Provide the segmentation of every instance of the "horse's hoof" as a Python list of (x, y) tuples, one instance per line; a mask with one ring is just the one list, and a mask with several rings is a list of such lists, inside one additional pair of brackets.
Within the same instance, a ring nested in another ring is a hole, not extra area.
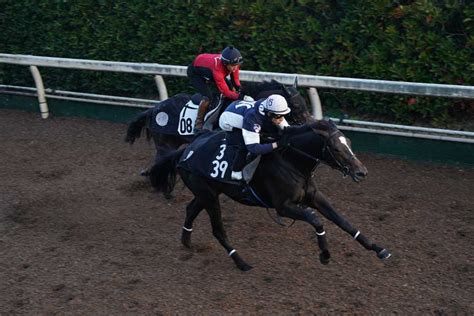
[(182, 239), (181, 241), (184, 247), (188, 248), (186, 249), (191, 249), (192, 247), (192, 246), (190, 241), (184, 240)]
[(187, 248), (191, 248), (191, 236), (190, 232), (184, 231), (183, 232), (181, 238), (181, 243)]
[(330, 262), (330, 255), (328, 251), (324, 251), (322, 252), (321, 252), (319, 257), (320, 259), (321, 264), (326, 265)]
[(389, 259), (387, 258), (391, 257), (391, 253), (386, 249), (382, 249), (377, 255), (379, 259), (384, 260)]
[(249, 270), (253, 269), (253, 267), (247, 264), (245, 264), (240, 266), (239, 265), (239, 269), (242, 271), (246, 272), (247, 271), (251, 271)]

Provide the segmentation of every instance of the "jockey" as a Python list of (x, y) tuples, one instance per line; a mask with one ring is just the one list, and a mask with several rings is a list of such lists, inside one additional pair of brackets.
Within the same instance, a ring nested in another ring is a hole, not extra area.
[(269, 132), (275, 125), (278, 129), (282, 130), (289, 125), (284, 116), (291, 111), (284, 97), (274, 94), (265, 99), (251, 102), (238, 100), (231, 103), (222, 114), (219, 120), (219, 125), (222, 130), (227, 131), (227, 143), (230, 145), (236, 145), (239, 147), (233, 163), (231, 178), (234, 180), (243, 180), (242, 170), (245, 165), (246, 161), (247, 152), (257, 155), (268, 153), (278, 148), (284, 147), (288, 145), (288, 140), (286, 136), (276, 142), (260, 144), (260, 133)]
[[(204, 97), (200, 102), (195, 124), (195, 131), (202, 129), (205, 114), (212, 100), (212, 94), (208, 82), (214, 82), (220, 92), (226, 97), (231, 100), (242, 99), (239, 94), (241, 87), (239, 76), (240, 66), (243, 62), (243, 58), (238, 50), (232, 46), (228, 46), (219, 54), (209, 54), (205, 53), (197, 56), (187, 69), (187, 75), (191, 83)], [(230, 84), (226, 78), (230, 74), (231, 81)], [(232, 87), (232, 91), (229, 87), (229, 83)]]

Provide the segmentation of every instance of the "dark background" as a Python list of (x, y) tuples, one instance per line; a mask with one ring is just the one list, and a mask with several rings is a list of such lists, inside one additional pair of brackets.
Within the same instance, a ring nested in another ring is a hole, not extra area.
[[(231, 43), (241, 50), (245, 61), (242, 69), (344, 77), (462, 85), (474, 85), (474, 1), (273, 1), (127, 1), (84, 0), (74, 1), (24, 1), (0, 1), (0, 52), (4, 53), (101, 60), (157, 63), (175, 65), (188, 65), (196, 54), (204, 52), (218, 52)], [(353, 118), (364, 118), (390, 122), (464, 129), (474, 117), (474, 102), (462, 100), (318, 89), (326, 112), (336, 115), (347, 113)], [(156, 97), (156, 89), (152, 76), (41, 68), (47, 88), (127, 96)], [(0, 67), (0, 83), (33, 86), (33, 80), (27, 67), (2, 65)], [(165, 78), (171, 94), (193, 91), (185, 78)]]

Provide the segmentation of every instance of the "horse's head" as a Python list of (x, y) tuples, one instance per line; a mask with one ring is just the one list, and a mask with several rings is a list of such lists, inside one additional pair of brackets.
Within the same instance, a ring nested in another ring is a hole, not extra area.
[(264, 82), (251, 89), (244, 91), (256, 100), (266, 98), (272, 94), (278, 94), (283, 96), (286, 100), (291, 111), (286, 117), (288, 121), (291, 125), (297, 125), (315, 121), (308, 110), (307, 103), (304, 97), (299, 92), (297, 89), (297, 82), (296, 78), (294, 84), (291, 86), (286, 86), (274, 80)]
[(323, 136), (324, 140), (324, 145), (321, 159), (332, 168), (340, 170), (345, 176), (350, 175), (355, 182), (359, 182), (367, 176), (368, 172), (367, 168), (363, 164), (354, 154), (351, 147), (351, 142), (336, 126), (332, 121), (321, 120), (311, 124), (312, 130), (316, 133)]

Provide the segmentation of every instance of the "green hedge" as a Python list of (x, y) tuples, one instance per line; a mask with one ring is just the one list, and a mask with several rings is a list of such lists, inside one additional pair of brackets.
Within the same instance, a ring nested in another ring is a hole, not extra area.
[[(244, 55), (244, 69), (332, 76), (437, 83), (474, 85), (474, 1), (384, 1), (380, 0), (358, 1), (315, 0), (300, 1), (174, 1), (38, 0), (8, 1), (0, 1), (0, 52), (6, 53), (102, 60), (138, 62), (155, 62), (165, 64), (188, 65), (195, 55), (202, 52), (218, 52), (229, 43), (238, 47)], [(356, 92), (329, 89), (320, 91), (324, 108), (345, 112), (355, 117), (369, 117), (402, 123), (416, 123), (444, 126), (473, 118), (473, 101)], [(47, 86), (58, 89), (121, 95), (149, 96), (156, 93), (152, 77), (112, 73), (65, 70), (46, 68), (41, 70)], [(6, 84), (33, 85), (32, 79), (27, 67), (0, 65), (0, 82)], [(167, 78), (167, 84), (171, 94), (192, 90), (184, 78)]]

